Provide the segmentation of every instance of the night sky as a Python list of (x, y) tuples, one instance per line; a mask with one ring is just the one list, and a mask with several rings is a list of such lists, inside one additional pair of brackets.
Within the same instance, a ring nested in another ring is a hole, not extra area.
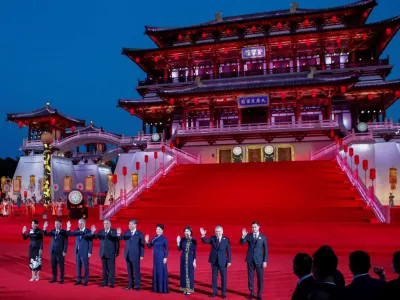
[[(288, 8), (292, 0), (271, 1), (263, 0), (203, 0), (199, 1), (173, 0), (168, 1), (162, 0), (141, 1), (135, 0), (65, 0), (0, 0), (0, 7), (0, 142), (0, 157), (22, 155), (18, 148), (27, 134), (27, 128), (19, 129), (17, 124), (6, 122), (6, 113), (29, 111), (45, 106), (46, 102), (50, 102), (53, 107), (68, 115), (85, 120), (112, 132), (128, 135), (136, 135), (141, 128), (141, 122), (116, 106), (118, 98), (140, 99), (135, 90), (138, 78), (144, 78), (144, 73), (131, 61), (120, 53), (122, 47), (133, 47), (140, 48), (155, 47), (154, 43), (143, 33), (145, 25), (169, 27), (190, 25), (212, 20), (216, 12), (222, 12), (224, 17), (236, 15)], [(383, 20), (400, 14), (400, 9), (394, 0), (379, 0), (368, 22)], [(396, 66), (389, 79), (400, 78), (400, 34), (396, 35), (382, 56), (390, 55), (390, 62)], [(300, 8), (326, 8), (354, 2), (350, 0), (299, 0)], [(388, 113), (388, 117), (393, 117), (397, 121), (400, 117), (400, 104), (396, 103)]]

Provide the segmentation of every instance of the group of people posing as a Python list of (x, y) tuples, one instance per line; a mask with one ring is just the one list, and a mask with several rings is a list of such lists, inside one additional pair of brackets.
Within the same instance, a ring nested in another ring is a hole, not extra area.
[[(75, 285), (88, 285), (89, 277), (89, 260), (92, 254), (93, 239), (100, 239), (100, 247), (99, 254), (102, 262), (103, 278), (99, 287), (109, 287), (114, 288), (115, 282), (115, 261), (120, 249), (120, 241), (125, 241), (124, 254), (128, 276), (128, 284), (126, 290), (134, 289), (139, 291), (141, 287), (140, 264), (144, 257), (144, 247), (153, 248), (153, 281), (152, 288), (154, 292), (163, 293), (169, 293), (169, 287), (167, 263), (168, 259), (168, 241), (163, 234), (164, 228), (162, 224), (156, 224), (156, 235), (150, 239), (149, 235), (145, 235), (137, 229), (137, 220), (130, 220), (128, 230), (123, 233), (121, 228), (112, 229), (110, 220), (104, 220), (104, 228), (96, 232), (96, 227), (92, 225), (90, 231), (86, 226), (85, 219), (79, 219), (77, 230), (71, 230), (71, 224), (68, 220), (66, 230), (62, 229), (61, 220), (56, 220), (54, 230), (47, 231), (48, 223), (44, 223), (43, 230), (39, 229), (37, 220), (32, 221), (32, 227), (28, 233), (27, 228), (23, 227), (22, 234), (24, 239), (30, 239), (29, 254), (29, 262), (32, 273), (31, 281), (38, 281), (42, 264), (43, 236), (51, 236), (50, 248), (52, 273), (51, 283), (57, 282), (58, 267), (60, 271), (59, 283), (64, 284), (64, 258), (67, 252), (68, 244), (68, 237), (75, 237), (74, 252), (76, 256), (76, 280)], [(260, 227), (257, 222), (252, 222), (252, 233), (248, 233), (246, 229), (243, 229), (240, 244), (248, 244), (246, 259), (248, 272), (248, 285), (250, 292), (250, 300), (254, 295), (254, 273), (257, 273), (257, 299), (262, 299), (264, 269), (267, 267), (268, 255), (267, 237), (259, 232)], [(231, 266), (232, 260), (230, 242), (228, 238), (223, 235), (223, 230), (222, 226), (216, 226), (214, 235), (208, 238), (204, 229), (200, 228), (202, 242), (211, 245), (211, 249), (208, 262), (212, 265), (212, 293), (209, 297), (216, 297), (218, 293), (217, 281), (219, 272), (221, 279), (221, 297), (226, 299), (227, 281), (227, 268)], [(192, 228), (187, 226), (184, 230), (184, 238), (178, 236), (176, 241), (178, 250), (181, 251), (180, 262), (180, 288), (185, 295), (190, 295), (194, 290), (194, 271), (196, 267), (196, 257), (197, 241), (192, 236)], [(85, 272), (82, 277), (82, 266)]]

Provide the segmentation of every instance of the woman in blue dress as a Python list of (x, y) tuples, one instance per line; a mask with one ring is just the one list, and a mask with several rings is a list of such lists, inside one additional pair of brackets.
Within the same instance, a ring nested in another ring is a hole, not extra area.
[(149, 235), (145, 235), (145, 241), (148, 248), (154, 247), (153, 252), (153, 292), (162, 293), (169, 293), (168, 272), (167, 268), (168, 248), (168, 242), (163, 233), (164, 229), (164, 225), (160, 224), (156, 224), (156, 236), (152, 238), (151, 242), (149, 242)]
[(187, 226), (184, 230), (185, 237), (181, 239), (180, 235), (177, 238), (178, 250), (182, 251), (180, 259), (180, 287), (181, 291), (183, 291), (185, 295), (190, 295), (194, 290), (194, 270), (196, 267), (196, 248), (197, 242), (192, 236), (192, 228)]

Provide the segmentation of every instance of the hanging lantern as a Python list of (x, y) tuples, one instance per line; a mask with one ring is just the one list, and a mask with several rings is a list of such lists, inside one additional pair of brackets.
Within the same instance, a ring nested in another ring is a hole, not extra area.
[(339, 45), (341, 42), (341, 38), (339, 35), (336, 39), (336, 41)]
[(391, 190), (395, 190), (396, 189), (397, 179), (397, 169), (395, 168), (390, 168), (389, 171), (389, 182), (391, 186)]
[(280, 30), (282, 27), (282, 25), (280, 21), (277, 25), (277, 29)]
[(122, 172), (123, 176), (126, 176), (127, 174), (127, 167), (125, 166), (122, 167)]
[(335, 23), (338, 21), (337, 16), (332, 16), (332, 22)]
[(286, 93), (282, 92), (281, 94), (281, 98), (284, 99), (286, 99)]
[(364, 171), (367, 171), (368, 169), (368, 160), (363, 160), (362, 165)]
[(23, 122), (21, 121), (18, 122), (18, 127), (21, 129), (23, 126)]
[(365, 40), (367, 39), (367, 34), (365, 33), (362, 34), (362, 39)]
[(202, 34), (202, 38), (206, 38), (207, 36), (207, 35), (204, 31)]
[(141, 170), (140, 169), (140, 162), (136, 162), (136, 166), (135, 166), (137, 171)]
[(400, 98), (400, 90), (399, 90), (395, 92), (395, 96), (398, 98)]
[(386, 28), (386, 35), (388, 36), (392, 34), (392, 32), (391, 28)]
[(156, 113), (156, 109), (155, 108), (151, 108), (153, 109), (151, 110), (154, 115)]
[(177, 54), (178, 53), (174, 54), (174, 59), (177, 60), (179, 59), (179, 55)]
[(368, 94), (368, 100), (373, 100), (373, 94), (369, 93), (371, 94)]
[(51, 124), (53, 127), (56, 123), (56, 119), (55, 118), (51, 118)]
[(154, 152), (154, 159), (158, 159), (158, 152)]
[(354, 161), (355, 165), (357, 165), (358, 166), (360, 162), (359, 156), (357, 155), (354, 156)]
[(27, 197), (27, 191), (24, 191), (24, 199), (28, 198)]
[(367, 18), (368, 16), (368, 12), (364, 12), (363, 15), (364, 18)]
[(308, 19), (305, 19), (303, 23), (306, 28), (309, 24), (309, 23)]
[(174, 144), (171, 140), (169, 147), (171, 148), (169, 149), (174, 149)]
[(312, 96), (314, 99), (317, 95), (317, 93), (314, 89), (312, 92)]
[(278, 42), (278, 48), (281, 49), (282, 47), (282, 43), (280, 42)]
[(338, 141), (339, 146), (342, 147), (343, 143), (343, 139), (341, 137)]
[(178, 35), (178, 40), (182, 40), (183, 38), (181, 34)]
[(347, 153), (349, 149), (348, 145), (344, 145), (343, 148), (345, 153)]
[(199, 104), (199, 100), (197, 99), (194, 100), (195, 105), (198, 105)]
[(159, 57), (157, 56), (154, 57), (154, 62), (158, 62), (159, 61)]
[(148, 155), (145, 155), (144, 158), (144, 162), (147, 164), (149, 160)]
[(256, 26), (252, 26), (251, 29), (251, 30), (253, 33), (256, 32), (257, 29)]
[(174, 105), (174, 99), (172, 97), (170, 100), (170, 104), (173, 105)]
[(352, 157), (354, 156), (354, 150), (351, 146), (349, 149), (349, 156)]
[(346, 86), (341, 86), (340, 89), (341, 93), (345, 93), (346, 91)]
[(223, 51), (226, 55), (228, 53), (228, 49), (226, 48), (224, 48)]
[(164, 153), (165, 153), (166, 149), (165, 146), (162, 146), (161, 148), (161, 152)]
[(370, 171), (370, 178), (373, 182), (376, 178), (376, 169), (375, 168), (371, 168)]
[(334, 142), (337, 143), (338, 143), (339, 139), (337, 135), (335, 135), (334, 138)]
[(136, 63), (140, 63), (140, 58), (138, 57), (136, 57), (135, 60)]
[(134, 115), (135, 111), (132, 107), (129, 111), (132, 116)]
[(118, 180), (118, 178), (117, 174), (113, 174), (112, 181), (114, 185), (117, 184)]
[(335, 135), (333, 130), (331, 130), (330, 133), (330, 137), (333, 138), (334, 136)]
[(307, 39), (306, 41), (306, 45), (309, 46), (310, 46), (311, 42), (310, 39)]
[(73, 134), (76, 130), (76, 127), (74, 126), (71, 127), (71, 131)]
[(231, 30), (229, 29), (227, 29), (226, 32), (227, 35), (230, 35), (231, 34)]

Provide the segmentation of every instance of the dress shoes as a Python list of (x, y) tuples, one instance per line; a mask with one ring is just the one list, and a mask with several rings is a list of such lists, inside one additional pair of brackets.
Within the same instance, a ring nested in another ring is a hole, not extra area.
[(124, 289), (127, 290), (131, 290), (133, 288), (130, 286), (128, 286)]
[(76, 281), (74, 284), (75, 286), (78, 285), (83, 284), (79, 281)]
[(222, 298), (225, 299), (226, 299), (226, 295), (222, 295)]
[(55, 283), (56, 281), (57, 280), (53, 279), (48, 282), (50, 283)]
[(252, 295), (251, 293), (248, 298), (249, 299), (253, 299), (254, 297), (253, 293)]
[(59, 284), (63, 284), (64, 282), (64, 280), (60, 280)]
[(111, 285), (108, 287), (113, 288), (114, 288), (114, 285)]
[(214, 293), (209, 296), (210, 298), (214, 298), (218, 295), (216, 294), (214, 294)]
[(88, 282), (84, 282), (83, 286), (84, 284), (84, 286), (88, 286)]

